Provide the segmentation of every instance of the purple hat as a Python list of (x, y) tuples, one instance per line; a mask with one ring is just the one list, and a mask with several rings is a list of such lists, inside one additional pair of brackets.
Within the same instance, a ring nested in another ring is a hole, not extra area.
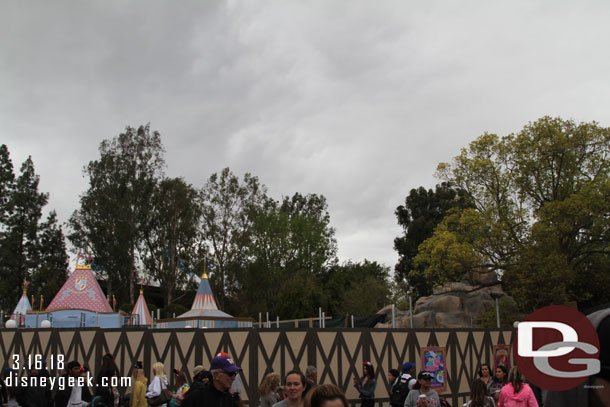
[(231, 373), (243, 370), (241, 368), (235, 365), (234, 360), (227, 356), (216, 356), (212, 361), (210, 370), (214, 370), (219, 369), (223, 370), (224, 372)]

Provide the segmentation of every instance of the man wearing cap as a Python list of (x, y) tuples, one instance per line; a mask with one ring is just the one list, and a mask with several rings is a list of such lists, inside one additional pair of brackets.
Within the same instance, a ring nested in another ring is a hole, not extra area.
[(213, 407), (235, 407), (237, 401), (232, 396), (229, 391), (237, 374), (241, 370), (230, 357), (224, 356), (217, 356), (212, 360), (210, 370), (214, 379), (210, 385), (189, 389), (182, 403), (182, 407), (194, 407), (198, 406)]
[(390, 395), (390, 403), (392, 407), (402, 407), (410, 391), (413, 390), (414, 386), (417, 382), (413, 376), (415, 373), (415, 364), (408, 361), (402, 365), (402, 374), (398, 376), (392, 385)]
[(418, 376), (418, 385), (411, 391), (409, 393), (405, 401), (404, 407), (436, 407), (440, 406), (440, 400), (438, 394), (430, 388), (433, 375), (429, 372), (425, 371), (421, 371)]
[(415, 373), (416, 366), (413, 362), (408, 361), (402, 365), (402, 373), (400, 377), (400, 380), (406, 382), (408, 385), (409, 390), (412, 390), (417, 381), (414, 377)]
[(201, 388), (202, 388), (210, 383), (211, 375), (208, 371), (206, 371), (202, 365), (196, 365), (193, 370), (193, 382), (190, 384), (189, 391), (196, 391)]

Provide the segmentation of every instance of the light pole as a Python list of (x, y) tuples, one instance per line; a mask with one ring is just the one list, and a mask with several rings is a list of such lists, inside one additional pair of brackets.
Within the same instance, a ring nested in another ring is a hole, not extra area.
[(498, 330), (500, 327), (500, 317), (499, 302), (498, 300), (505, 294), (501, 293), (493, 293), (493, 292), (490, 294), (493, 299), (494, 297), (496, 309), (497, 326)]

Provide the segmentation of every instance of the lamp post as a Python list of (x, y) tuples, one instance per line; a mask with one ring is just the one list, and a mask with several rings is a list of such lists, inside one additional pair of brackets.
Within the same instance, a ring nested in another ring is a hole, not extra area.
[(505, 294), (501, 293), (495, 293), (493, 292), (490, 294), (493, 299), (494, 297), (496, 309), (497, 326), (498, 330), (500, 327), (500, 319), (499, 302), (498, 300)]

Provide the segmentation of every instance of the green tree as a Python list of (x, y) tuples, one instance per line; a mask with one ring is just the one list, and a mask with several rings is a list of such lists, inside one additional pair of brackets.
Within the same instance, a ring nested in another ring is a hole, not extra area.
[(520, 299), (525, 309), (530, 310), (549, 304), (576, 301), (585, 309), (610, 300), (607, 289), (610, 284), (610, 226), (608, 204), (610, 200), (610, 179), (587, 184), (577, 193), (572, 194), (564, 200), (547, 202), (537, 213), (537, 219), (532, 228), (530, 241), (516, 265), (507, 269), (503, 277), (515, 297)]
[(243, 262), (243, 247), (240, 243), (249, 233), (252, 214), (266, 201), (266, 187), (260, 184), (258, 178), (248, 173), (245, 174), (242, 181), (231, 172), (229, 168), (224, 168), (220, 173), (213, 173), (199, 193), (199, 201), (202, 214), (202, 220), (200, 229), (207, 244), (211, 249), (211, 254), (214, 264), (213, 272), (210, 278), (210, 282), (215, 292), (221, 308), (225, 308), (226, 298), (234, 294), (237, 287), (236, 271)]
[(73, 213), (69, 221), (71, 232), (68, 237), (78, 250), (91, 250), (94, 254), (97, 271), (107, 276), (109, 295), (117, 292), (119, 302), (135, 303), (135, 287), (138, 277), (137, 269), (150, 213), (152, 212), (153, 196), (156, 184), (163, 173), (164, 163), (163, 155), (164, 151), (159, 133), (150, 129), (150, 125), (137, 128), (127, 127), (125, 132), (110, 140), (104, 140), (99, 147), (100, 159), (89, 162), (84, 171), (89, 178), (89, 188), (80, 198), (81, 207)]
[(36, 290), (38, 296), (43, 295), (45, 299), (45, 303), (48, 304), (61, 288), (67, 278), (68, 274), (69, 261), (66, 249), (65, 240), (62, 228), (57, 222), (57, 215), (53, 210), (48, 216), (45, 222), (40, 225), (38, 236), (38, 265), (32, 270), (31, 277), (31, 287)]
[(6, 223), (10, 212), (10, 207), (12, 192), (13, 191), (15, 178), (13, 170), (13, 166), (7, 146), (3, 144), (0, 147), (0, 232), (3, 232), (7, 227)]
[(403, 235), (394, 239), (394, 249), (399, 253), (399, 261), (395, 267), (395, 278), (397, 282), (406, 281), (415, 291), (416, 297), (430, 295), (432, 291), (432, 281), (423, 277), (422, 269), (416, 270), (414, 260), (418, 253), (419, 246), (427, 239), (431, 237), (436, 227), (443, 219), (451, 208), (466, 208), (472, 206), (464, 190), (453, 188), (450, 183), (443, 182), (435, 187), (435, 191), (422, 187), (412, 189), (405, 200), (405, 204), (398, 207), (395, 212), (399, 224), (404, 230)]
[[(437, 274), (443, 268), (432, 261), (433, 254), (444, 247), (453, 250), (453, 260), (459, 256), (472, 260), (455, 266), (449, 274), (453, 277), (459, 274), (465, 276), (475, 262), (502, 275), (503, 285), (515, 298), (523, 310), (553, 303), (577, 301), (582, 308), (610, 300), (610, 294), (598, 288), (608, 283), (609, 235), (608, 214), (607, 210), (610, 144), (610, 129), (601, 127), (596, 123), (577, 123), (556, 118), (545, 117), (527, 125), (521, 132), (500, 138), (492, 134), (485, 134), (473, 142), (456, 157), (451, 164), (440, 163), (437, 174), (444, 180), (465, 190), (475, 206), (475, 212), (462, 211), (457, 220), (445, 224), (438, 234), (425, 244), (423, 257), (431, 259), (425, 263), (428, 272)], [(442, 233), (453, 235), (440, 239)]]
[(251, 314), (264, 311), (277, 313), (283, 308), (282, 297), (276, 290), (291, 281), (300, 273), (311, 274), (317, 278), (322, 276), (328, 268), (336, 263), (336, 241), (334, 237), (334, 229), (330, 227), (330, 216), (327, 210), (326, 198), (316, 194), (303, 195), (296, 192), (292, 197), (284, 197), (281, 203), (267, 198), (251, 215), (251, 227), (241, 241), (244, 248), (243, 264), (239, 267), (238, 278), (239, 282), (238, 289), (241, 308), (247, 303), (246, 309), (251, 309)]
[(9, 213), (6, 222), (6, 229), (2, 237), (2, 276), (1, 280), (8, 303), (12, 308), (20, 296), (20, 288), (24, 279), (29, 279), (30, 274), (39, 266), (38, 248), (39, 250), (38, 237), (39, 220), (42, 215), (42, 209), (47, 203), (48, 195), (38, 191), (39, 177), (35, 172), (32, 160), (30, 156), (21, 166), (20, 174), (15, 180), (8, 203)]
[(197, 200), (197, 191), (181, 178), (163, 179), (155, 188), (152, 199), (153, 203), (144, 232), (145, 242), (144, 263), (154, 279), (158, 280), (164, 297), (164, 303), (166, 307), (173, 302), (176, 288), (184, 286), (188, 279), (187, 271), (193, 269), (198, 260), (199, 250), (198, 228), (200, 215), (200, 210)]
[(271, 312), (280, 316), (281, 319), (293, 319), (310, 317), (317, 314), (319, 307), (325, 307), (326, 300), (320, 280), (313, 274), (305, 271), (301, 271), (292, 275), (279, 287), (278, 294), (279, 300), (277, 306)]
[(382, 264), (364, 259), (364, 261), (357, 263), (350, 261), (335, 265), (328, 270), (323, 277), (324, 291), (328, 299), (328, 310), (331, 315), (367, 315), (375, 313), (388, 304), (391, 293), (390, 288), (390, 269)]
[(43, 209), (48, 200), (48, 194), (38, 192), (39, 178), (35, 171), (31, 156), (22, 164), (19, 176), (15, 178), (8, 148), (3, 144), (0, 148), (0, 187), (2, 194), (0, 205), (0, 308), (12, 311), (21, 294), (23, 279), (31, 281), (30, 293), (36, 292), (48, 298), (55, 294), (54, 285), (62, 285), (66, 279), (67, 267), (67, 258), (63, 233), (57, 223), (55, 212), (50, 213), (46, 222), (40, 223)]
[(467, 276), (469, 272), (485, 266), (484, 259), (476, 249), (476, 244), (483, 240), (479, 238), (485, 233), (480, 214), (472, 209), (460, 210), (452, 209), (436, 228), (432, 236), (424, 241), (419, 247), (419, 252), (414, 260), (414, 268), (409, 274), (409, 278), (418, 281), (425, 281), (429, 284), (441, 285), (448, 282), (460, 280)]
[(375, 262), (366, 259), (357, 263), (350, 261), (329, 268), (322, 279), (326, 296), (328, 300), (327, 308), (330, 315), (343, 315), (347, 314), (358, 315), (366, 315), (374, 313), (389, 303), (390, 293), (389, 268)]

